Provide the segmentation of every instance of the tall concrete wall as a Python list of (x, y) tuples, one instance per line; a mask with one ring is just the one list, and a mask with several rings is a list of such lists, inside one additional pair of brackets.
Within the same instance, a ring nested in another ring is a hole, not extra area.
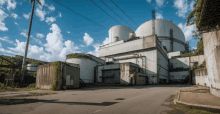
[(167, 56), (164, 52), (165, 55), (162, 54), (161, 51), (157, 50), (157, 72), (158, 70), (157, 74), (159, 75), (159, 79), (166, 79), (166, 83), (168, 83), (168, 77), (169, 79), (168, 75), (169, 73), (168, 58)]
[(195, 62), (198, 62), (198, 67), (199, 65), (200, 67), (201, 63), (202, 65), (205, 60), (205, 56), (203, 55), (199, 55), (197, 56), (191, 56), (190, 59), (190, 67), (192, 68)]
[(210, 92), (215, 95), (220, 97), (220, 71), (219, 69), (220, 59), (219, 55), (220, 51), (219, 45), (220, 47), (220, 30), (217, 31), (205, 33), (202, 34), (203, 40), (204, 53), (208, 75), (208, 77), (209, 83), (211, 87), (210, 88)]
[(205, 68), (201, 69), (196, 69), (193, 74), (192, 79), (192, 83), (197, 85), (210, 86), (208, 79), (207, 69)]

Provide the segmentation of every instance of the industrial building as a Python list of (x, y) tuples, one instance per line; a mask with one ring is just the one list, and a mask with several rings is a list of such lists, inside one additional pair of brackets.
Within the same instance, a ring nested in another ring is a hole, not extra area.
[[(135, 32), (130, 28), (126, 26), (121, 25), (113, 26), (109, 31), (109, 37), (112, 41), (110, 43), (99, 47), (99, 58), (86, 53), (84, 56), (71, 57), (67, 57), (66, 60), (67, 63), (74, 63), (80, 65), (80, 78), (88, 83), (108, 83), (123, 84), (127, 85), (131, 84), (135, 85), (154, 84), (167, 83), (171, 80), (182, 80), (189, 76), (189, 67), (188, 67), (182, 71), (186, 72), (185, 78), (177, 73), (172, 73), (174, 70), (170, 70), (171, 63), (174, 63), (170, 61), (176, 61), (171, 59), (175, 56), (179, 56), (183, 53), (188, 52), (188, 44), (189, 43), (185, 42), (185, 37), (183, 33), (180, 28), (171, 21), (166, 20), (162, 19), (157, 19), (148, 21), (139, 26)], [(172, 77), (169, 75), (172, 74)], [(181, 79), (177, 78), (181, 77)], [(132, 82), (136, 82), (135, 84)]]

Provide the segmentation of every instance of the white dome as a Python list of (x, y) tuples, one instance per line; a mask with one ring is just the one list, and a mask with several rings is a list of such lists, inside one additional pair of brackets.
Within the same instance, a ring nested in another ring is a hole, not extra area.
[[(114, 26), (109, 29), (109, 37), (111, 40), (111, 42), (115, 42), (121, 40), (128, 40), (129, 38), (129, 33), (134, 31), (130, 28), (126, 26), (120, 25), (116, 25), (118, 26)], [(117, 41), (116, 38), (116, 37), (118, 37)]]
[[(170, 21), (162, 19), (156, 19), (155, 22), (155, 33), (162, 42), (162, 45), (167, 47), (168, 52), (172, 51), (170, 49), (170, 41), (165, 37), (170, 37), (170, 29), (174, 30), (173, 31), (173, 38), (175, 38), (185, 43), (185, 37), (182, 31), (177, 25)], [(139, 26), (135, 32), (137, 37), (149, 36), (152, 35), (152, 20), (148, 21), (146, 21), (146, 22)], [(185, 51), (185, 45), (183, 45), (174, 41), (173, 44), (173, 51)]]

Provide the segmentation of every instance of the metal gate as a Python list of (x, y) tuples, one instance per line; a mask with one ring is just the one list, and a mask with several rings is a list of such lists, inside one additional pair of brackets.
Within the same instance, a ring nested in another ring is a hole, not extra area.
[(103, 70), (102, 73), (103, 74), (102, 77), (102, 82), (105, 83), (109, 83), (114, 84), (112, 83), (116, 84), (120, 84), (120, 70), (119, 69), (115, 70), (117, 69), (113, 69), (109, 70)]

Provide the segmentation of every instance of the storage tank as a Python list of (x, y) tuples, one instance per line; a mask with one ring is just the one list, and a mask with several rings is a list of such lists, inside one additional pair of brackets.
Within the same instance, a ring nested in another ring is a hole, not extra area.
[[(173, 38), (174, 38), (182, 42), (182, 43), (186, 43), (185, 41), (185, 37), (181, 29), (175, 24), (171, 21), (170, 21), (163, 19), (155, 19), (155, 34), (157, 35), (158, 39), (162, 41), (163, 42), (161, 42), (163, 46), (166, 46), (168, 52), (170, 52), (172, 51), (170, 46), (171, 44), (169, 40), (167, 38), (171, 37), (170, 36), (170, 32), (172, 29), (173, 33)], [(135, 32), (137, 37), (141, 37), (148, 36), (152, 35), (152, 20), (148, 21), (146, 21), (146, 22), (139, 26)], [(177, 42), (173, 41), (173, 52), (178, 51), (185, 51), (185, 45), (181, 44)]]
[[(118, 26), (114, 26), (109, 29), (109, 38), (111, 39), (111, 43), (121, 40), (125, 40), (129, 39), (129, 33), (134, 31), (130, 28), (126, 26), (120, 25), (116, 25)], [(116, 40), (116, 37), (118, 37), (118, 40)]]
[(94, 83), (94, 67), (97, 66), (97, 62), (96, 62), (92, 60), (85, 54), (79, 53), (75, 53), (76, 56), (70, 57), (69, 58), (67, 54), (66, 58), (66, 62), (68, 63), (79, 64), (80, 70), (80, 78), (86, 83)]
[(32, 73), (37, 72), (37, 66), (40, 66), (37, 64), (27, 64), (27, 67), (28, 73)]

